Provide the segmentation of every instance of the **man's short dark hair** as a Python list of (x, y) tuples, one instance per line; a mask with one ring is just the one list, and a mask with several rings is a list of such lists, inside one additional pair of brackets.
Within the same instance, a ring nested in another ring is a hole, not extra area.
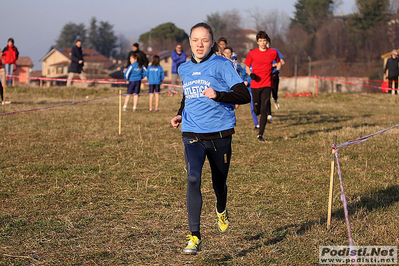
[(139, 48), (139, 44), (138, 43), (134, 43), (133, 46), (136, 46), (134, 47)]
[(267, 41), (270, 40), (269, 36), (267, 35), (265, 31), (259, 31), (256, 36), (256, 41), (258, 41), (260, 39), (266, 39)]

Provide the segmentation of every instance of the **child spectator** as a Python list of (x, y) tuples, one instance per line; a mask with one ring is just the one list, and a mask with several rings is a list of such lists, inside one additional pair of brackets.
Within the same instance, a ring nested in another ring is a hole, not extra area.
[(155, 91), (155, 111), (159, 111), (159, 99), (160, 85), (162, 82), (165, 76), (163, 68), (159, 65), (160, 61), (160, 57), (156, 54), (153, 58), (151, 66), (148, 67), (147, 72), (147, 76), (149, 84), (149, 109), (150, 113), (153, 109), (152, 109), (154, 93)]
[(126, 81), (129, 81), (127, 91), (127, 93), (122, 110), (126, 112), (128, 101), (129, 103), (130, 97), (133, 93), (133, 111), (137, 111), (138, 97), (140, 92), (141, 80), (145, 77), (146, 73), (146, 68), (140, 63), (142, 62), (138, 60), (139, 58), (139, 54), (135, 53), (130, 57), (130, 62), (131, 64), (124, 73), (124, 77)]

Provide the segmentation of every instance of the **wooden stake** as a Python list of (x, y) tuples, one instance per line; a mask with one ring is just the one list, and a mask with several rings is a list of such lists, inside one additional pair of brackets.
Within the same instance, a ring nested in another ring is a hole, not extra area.
[(119, 90), (119, 135), (121, 135), (122, 121), (121, 122), (122, 108), (122, 97), (121, 90)]
[(333, 180), (334, 174), (334, 163), (335, 149), (337, 138), (337, 136), (334, 136), (333, 141), (332, 153), (331, 158), (331, 168), (330, 181), (329, 196), (328, 209), (327, 226), (327, 230), (329, 230), (331, 225), (331, 214), (333, 198), (333, 190), (334, 178)]

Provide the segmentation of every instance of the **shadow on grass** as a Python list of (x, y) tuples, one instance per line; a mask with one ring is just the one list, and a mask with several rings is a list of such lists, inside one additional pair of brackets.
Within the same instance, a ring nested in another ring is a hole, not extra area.
[[(335, 124), (352, 120), (356, 118), (356, 116), (344, 116), (324, 114), (324, 113), (317, 111), (313, 111), (305, 113), (297, 112), (293, 111), (286, 115), (281, 114), (275, 115), (279, 121), (284, 121), (289, 125), (288, 127), (303, 125), (318, 124), (326, 124), (331, 123)], [(340, 130), (344, 128), (344, 126), (337, 126), (339, 127), (325, 128), (310, 130), (295, 134), (289, 137), (292, 139), (297, 138), (302, 136), (313, 135), (319, 133), (325, 133), (332, 132)], [(376, 124), (363, 123), (356, 125), (351, 125), (350, 128), (372, 127), (376, 126)], [(371, 117), (371, 114), (365, 114), (360, 117), (364, 118)]]
[(356, 116), (333, 115), (324, 113), (319, 111), (301, 112), (296, 111), (292, 111), (285, 115), (281, 114), (275, 114), (279, 121), (287, 122), (291, 126), (304, 125), (313, 124), (317, 124), (334, 123), (345, 122), (356, 118)]
[[(340, 130), (344, 128), (343, 126), (341, 126), (337, 127), (327, 128), (315, 130), (311, 130), (304, 132), (303, 132), (290, 136), (291, 139), (297, 138), (301, 136), (312, 135), (319, 133), (326, 133)], [(361, 123), (363, 124), (355, 125), (351, 125), (350, 128), (354, 128), (369, 127), (374, 127), (377, 125), (374, 123), (371, 124), (367, 123)], [(280, 138), (282, 138), (281, 136)]]
[[(328, 114), (318, 111), (303, 112), (295, 111), (291, 111), (287, 114), (275, 114), (274, 116), (278, 117), (278, 120), (286, 122), (291, 126), (314, 124), (336, 123), (350, 121), (360, 116), (353, 116), (335, 115)], [(362, 114), (360, 117), (365, 118), (371, 117), (371, 114)], [(289, 122), (292, 121), (292, 123)]]
[[(350, 217), (359, 210), (363, 209), (369, 212), (378, 209), (390, 206), (399, 201), (399, 185), (393, 185), (385, 189), (371, 192), (368, 194), (360, 196), (352, 196), (353, 199), (359, 198), (358, 200), (352, 203), (348, 204), (348, 213)], [(236, 257), (241, 257), (245, 256), (249, 253), (254, 251), (264, 245), (268, 246), (276, 244), (284, 240), (290, 232), (290, 228), (296, 235), (301, 235), (309, 231), (316, 225), (325, 225), (327, 222), (327, 217), (322, 217), (316, 220), (305, 222), (301, 224), (290, 224), (278, 228), (272, 232), (273, 237), (263, 243), (258, 243), (247, 249), (238, 252)], [(345, 216), (343, 207), (332, 213), (332, 218), (339, 219), (344, 219)], [(267, 232), (262, 232), (253, 236), (247, 237), (246, 240), (251, 241), (256, 241), (267, 234)]]

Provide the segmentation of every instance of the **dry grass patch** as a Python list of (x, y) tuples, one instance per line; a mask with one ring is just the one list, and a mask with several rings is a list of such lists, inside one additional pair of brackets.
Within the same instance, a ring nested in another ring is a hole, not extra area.
[[(237, 126), (233, 141), (233, 155), (228, 183), (229, 189), (228, 204), (231, 221), (229, 232), (222, 235), (217, 232), (214, 208), (215, 197), (212, 188), (209, 165), (205, 164), (202, 187), (204, 200), (202, 219), (203, 251), (195, 257), (180, 254), (188, 231), (185, 202), (186, 176), (180, 132), (173, 129), (169, 122), (179, 108), (180, 96), (169, 97), (162, 94), (159, 113), (147, 112), (147, 96), (140, 97), (139, 112), (124, 111), (122, 135), (118, 136), (118, 96), (96, 101), (0, 117), (1, 138), (0, 173), (0, 265), (270, 265), (310, 265), (318, 263), (318, 245), (348, 245), (338, 184), (334, 190), (333, 229), (326, 231), (326, 218), (332, 136), (337, 135), (339, 144), (397, 124), (399, 98), (380, 94), (327, 94), (312, 98), (280, 98), (281, 110), (274, 113), (273, 124), (268, 124), (266, 131), (267, 143), (257, 143), (248, 104), (237, 109)], [(357, 245), (399, 245), (396, 222), (399, 208), (398, 161), (399, 148), (398, 129), (395, 128), (364, 143), (339, 149), (340, 162), (348, 200), (353, 237)], [(0, 107), (2, 113), (116, 95), (117, 89), (17, 88), (7, 91), (13, 103)]]

